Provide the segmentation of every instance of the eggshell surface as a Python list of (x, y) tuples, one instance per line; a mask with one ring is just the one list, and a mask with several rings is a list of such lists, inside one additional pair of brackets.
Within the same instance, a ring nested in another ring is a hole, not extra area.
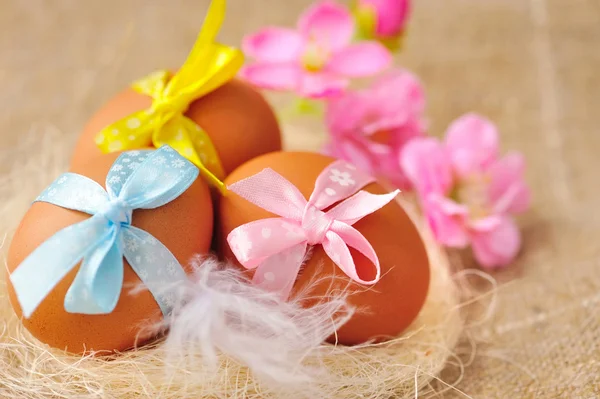
[[(392, 201), (381, 209), (367, 216), (353, 225), (370, 242), (378, 256), (381, 266), (381, 279), (372, 286), (362, 285), (351, 281), (326, 254), (320, 245), (314, 246), (311, 258), (306, 262), (295, 283), (292, 295), (311, 286), (309, 294), (315, 297), (326, 297), (330, 289), (339, 290), (348, 287), (350, 305), (357, 306), (357, 311), (349, 321), (337, 331), (337, 335), (328, 340), (348, 345), (360, 344), (369, 340), (382, 340), (400, 335), (417, 316), (424, 303), (428, 291), (430, 274), (428, 259), (424, 245), (416, 228), (398, 202)], [(317, 177), (334, 159), (320, 154), (295, 152), (276, 152), (253, 159), (236, 170), (225, 180), (230, 184), (251, 176), (266, 168), (271, 168), (294, 184), (308, 200), (312, 192)], [(222, 257), (237, 263), (226, 241), (227, 235), (236, 227), (256, 220), (278, 216), (258, 207), (232, 192), (220, 199), (218, 214), (218, 243)], [(355, 250), (351, 249), (359, 276), (365, 280), (372, 280), (376, 274), (374, 265), (366, 258)], [(362, 189), (375, 194), (383, 194), (389, 192), (376, 182)], [(315, 300), (307, 300), (306, 306), (313, 304)]]
[[(23, 318), (23, 324), (37, 339), (53, 347), (75, 353), (85, 353), (97, 351), (122, 351), (145, 342), (153, 337), (146, 334), (138, 335), (142, 326), (161, 320), (162, 314), (158, 305), (150, 292), (146, 290), (131, 295), (130, 291), (141, 284), (141, 280), (124, 258), (124, 280), (120, 298), (114, 311), (105, 315), (92, 315), (68, 313), (64, 308), (64, 298), (79, 268), (74, 268), (50, 293), (28, 319)], [(206, 254), (209, 250), (213, 229), (213, 212), (209, 187), (201, 178), (197, 178), (193, 184), (180, 196), (164, 206), (154, 209), (133, 211), (132, 225), (144, 230), (152, 235), (170, 250), (187, 272), (191, 272), (189, 261), (196, 254)], [(12, 273), (33, 250), (61, 229), (87, 219), (90, 215), (42, 202), (35, 202), (26, 214), (16, 232), (8, 254), (8, 272)], [(105, 187), (105, 178), (113, 163), (120, 154), (115, 153), (97, 157), (83, 168), (74, 168), (74, 172), (87, 176)], [(21, 318), (22, 312), (9, 278), (7, 280), (9, 297), (16, 313)]]
[[(269, 152), (281, 150), (281, 134), (274, 112), (261, 94), (248, 84), (240, 80), (234, 79), (210, 93), (191, 103), (185, 115), (194, 121), (207, 133), (215, 147), (226, 175), (243, 163), (255, 157)], [(148, 96), (138, 93), (131, 88), (127, 88), (108, 102), (92, 117), (84, 128), (76, 146), (71, 162), (72, 167), (79, 167), (102, 154), (95, 141), (96, 135), (107, 126), (135, 112), (147, 109), (152, 105), (152, 99)]]

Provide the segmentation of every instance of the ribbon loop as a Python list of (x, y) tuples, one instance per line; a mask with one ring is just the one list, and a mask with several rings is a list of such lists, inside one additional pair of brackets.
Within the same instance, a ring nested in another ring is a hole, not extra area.
[[(284, 298), (288, 297), (309, 245), (322, 245), (326, 253), (340, 269), (354, 281), (364, 284), (375, 284), (380, 278), (380, 265), (376, 253), (366, 238), (351, 225), (362, 218), (378, 210), (394, 199), (399, 191), (383, 195), (372, 194), (359, 190), (374, 180), (344, 161), (336, 161), (323, 170), (316, 180), (315, 187), (308, 203), (294, 185), (271, 169), (266, 169), (253, 176), (231, 185), (229, 189), (252, 203), (281, 217), (254, 221), (236, 228), (227, 237), (228, 243), (239, 262), (248, 269), (257, 268), (252, 282), (278, 292)], [(376, 270), (376, 277), (371, 280), (364, 280), (359, 275), (348, 247), (354, 247), (372, 262)], [(323, 210), (340, 200), (341, 202), (328, 212)]]
[(237, 49), (213, 42), (221, 27), (225, 15), (226, 0), (213, 0), (195, 44), (183, 65), (173, 77), (168, 71), (154, 72), (145, 78), (135, 82), (132, 86), (136, 91), (151, 96), (153, 101), (150, 108), (126, 117), (104, 128), (96, 137), (96, 143), (103, 152), (112, 152), (140, 148), (151, 144), (158, 148), (165, 144), (174, 148), (184, 157), (197, 166), (208, 181), (223, 191), (225, 187), (221, 180), (224, 178), (224, 171), (215, 148), (208, 134), (192, 121), (184, 115), (192, 102), (209, 93), (234, 78), (244, 61), (243, 53)]
[(337, 160), (324, 169), (317, 179), (315, 184), (315, 188), (309, 200), (310, 203), (320, 209), (324, 209), (339, 201), (345, 199), (358, 192), (361, 188), (374, 181), (374, 178), (358, 170), (354, 165), (342, 160)]
[(250, 202), (264, 209), (280, 216), (295, 220), (301, 220), (307, 201), (299, 190), (290, 182), (282, 176), (270, 168), (267, 168), (254, 175), (230, 185), (228, 189), (244, 198)]
[[(156, 208), (172, 201), (184, 192), (198, 176), (198, 169), (169, 147), (165, 146), (155, 151), (135, 151), (119, 156), (107, 175), (106, 184), (107, 190), (97, 190), (100, 186), (88, 179), (74, 174), (65, 174), (58, 179), (36, 200), (54, 204), (67, 209), (83, 209), (94, 216), (88, 219), (59, 231), (33, 251), (12, 273), (10, 278), (25, 317), (30, 317), (42, 301), (66, 275), (81, 262), (78, 272), (65, 297), (65, 309), (69, 312), (88, 314), (106, 314), (113, 311), (119, 299), (123, 285), (123, 260), (124, 256), (153, 295), (165, 315), (171, 310), (168, 296), (158, 290), (164, 285), (181, 281), (187, 277), (180, 264), (165, 246), (149, 234), (131, 225), (133, 210)], [(79, 203), (83, 199), (93, 205), (85, 207)]]

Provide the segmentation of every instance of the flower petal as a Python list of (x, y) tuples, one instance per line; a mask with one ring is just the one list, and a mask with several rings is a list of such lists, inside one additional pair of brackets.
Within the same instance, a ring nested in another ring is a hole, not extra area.
[(311, 41), (315, 41), (324, 46), (331, 51), (340, 49), (348, 45), (352, 39), (354, 28), (354, 23), (351, 14), (347, 8), (332, 1), (325, 0), (314, 4), (304, 11), (300, 17), (298, 23), (298, 28), (301, 34), (307, 39)]
[(458, 248), (464, 247), (468, 244), (469, 238), (467, 233), (466, 224), (468, 216), (468, 208), (438, 194), (433, 193), (426, 198), (423, 208), (429, 225), (437, 241), (441, 244), (449, 247)]
[(524, 179), (525, 160), (521, 154), (512, 152), (506, 155), (501, 159), (493, 164), (488, 171), (491, 181), (489, 188), (489, 195), (494, 207), (495, 212), (502, 213), (518, 213), (523, 212), (529, 207), (531, 200), (531, 195), (530, 190)]
[(365, 96), (369, 98), (375, 104), (374, 108), (376, 117), (372, 117), (370, 121), (365, 126), (365, 132), (372, 134), (381, 130), (398, 128), (410, 122), (414, 124), (421, 120), (425, 105), (425, 99), (423, 87), (417, 77), (408, 71), (401, 69), (393, 69), (375, 81), (371, 87), (365, 91)]
[(348, 84), (348, 81), (327, 73), (301, 73), (299, 91), (301, 95), (312, 98), (330, 98), (338, 96), (342, 94)]
[(453, 183), (453, 177), (449, 159), (444, 148), (440, 142), (433, 138), (417, 138), (408, 142), (402, 150), (399, 156), (400, 164), (404, 172), (415, 188), (419, 192), (421, 196), (426, 196), (431, 193), (435, 193), (444, 196), (449, 193)]
[(498, 135), (496, 127), (492, 122), (482, 117), (475, 114), (467, 114), (454, 121), (449, 127), (446, 133), (446, 144), (454, 170), (459, 177), (466, 177), (471, 174), (480, 172), (486, 167), (496, 160), (498, 152)]
[(392, 37), (401, 33), (407, 21), (410, 10), (410, 0), (359, 0), (358, 4), (361, 7), (369, 7), (374, 10), (377, 18), (376, 25), (376, 32), (379, 37)]
[(517, 226), (511, 218), (496, 215), (472, 223), (470, 227), (470, 234), (472, 247), (475, 258), (484, 268), (496, 268), (505, 266), (514, 260), (518, 253), (521, 245), (521, 236)]
[(350, 134), (356, 134), (360, 133), (363, 125), (363, 119), (365, 119), (371, 109), (371, 102), (360, 92), (348, 90), (339, 96), (331, 99), (327, 102), (326, 107), (325, 119), (329, 132), (333, 135), (337, 137)]
[(338, 139), (333, 140), (325, 146), (324, 153), (333, 157), (350, 162), (360, 170), (368, 174), (373, 174), (375, 170), (374, 166), (375, 164), (372, 154), (368, 152), (368, 147), (356, 140), (342, 137)]
[(381, 72), (390, 66), (392, 61), (392, 57), (389, 51), (384, 46), (377, 42), (361, 42), (342, 49), (334, 54), (325, 68), (330, 72), (344, 76), (354, 78), (371, 76)]
[(297, 31), (290, 29), (274, 27), (267, 27), (254, 34), (245, 36), (242, 43), (242, 47), (245, 54), (262, 62), (281, 62), (297, 60), (300, 56), (304, 43), (304, 39)]
[(372, 143), (371, 148), (376, 146), (383, 149), (376, 152), (375, 163), (377, 172), (376, 176), (379, 178), (383, 177), (384, 179), (388, 181), (396, 188), (403, 190), (408, 190), (412, 189), (412, 185), (409, 179), (407, 178), (402, 169), (399, 160), (399, 155), (401, 148), (393, 146)]
[(262, 88), (276, 90), (297, 90), (302, 76), (300, 69), (297, 65), (290, 63), (256, 63), (243, 67), (240, 71), (240, 77), (257, 86)]

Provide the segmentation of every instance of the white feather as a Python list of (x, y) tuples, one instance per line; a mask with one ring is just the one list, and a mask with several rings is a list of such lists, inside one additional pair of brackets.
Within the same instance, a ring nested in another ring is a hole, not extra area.
[[(353, 310), (346, 302), (344, 294), (330, 294), (309, 308), (304, 308), (299, 304), (304, 298), (302, 293), (289, 302), (281, 301), (277, 295), (252, 285), (245, 275), (235, 267), (225, 265), (212, 258), (198, 258), (193, 261), (195, 272), (189, 281), (175, 288), (177, 300), (173, 312), (157, 328), (169, 331), (165, 344), (170, 357), (176, 363), (183, 361), (203, 362), (204, 367), (218, 368), (220, 352), (246, 365), (257, 378), (268, 386), (289, 387), (305, 384), (318, 375), (322, 379), (325, 368), (319, 364), (305, 365), (302, 360), (310, 353), (314, 354), (315, 350), (344, 323), (351, 317)], [(190, 366), (190, 370), (198, 369)]]

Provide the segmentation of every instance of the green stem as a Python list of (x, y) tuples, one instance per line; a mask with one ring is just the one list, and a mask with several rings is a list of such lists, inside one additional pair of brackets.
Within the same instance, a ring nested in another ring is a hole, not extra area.
[(321, 101), (305, 98), (297, 97), (293, 102), (279, 112), (279, 117), (281, 122), (287, 122), (295, 119), (302, 116), (309, 116), (322, 117), (324, 113), (324, 109), (323, 102)]

